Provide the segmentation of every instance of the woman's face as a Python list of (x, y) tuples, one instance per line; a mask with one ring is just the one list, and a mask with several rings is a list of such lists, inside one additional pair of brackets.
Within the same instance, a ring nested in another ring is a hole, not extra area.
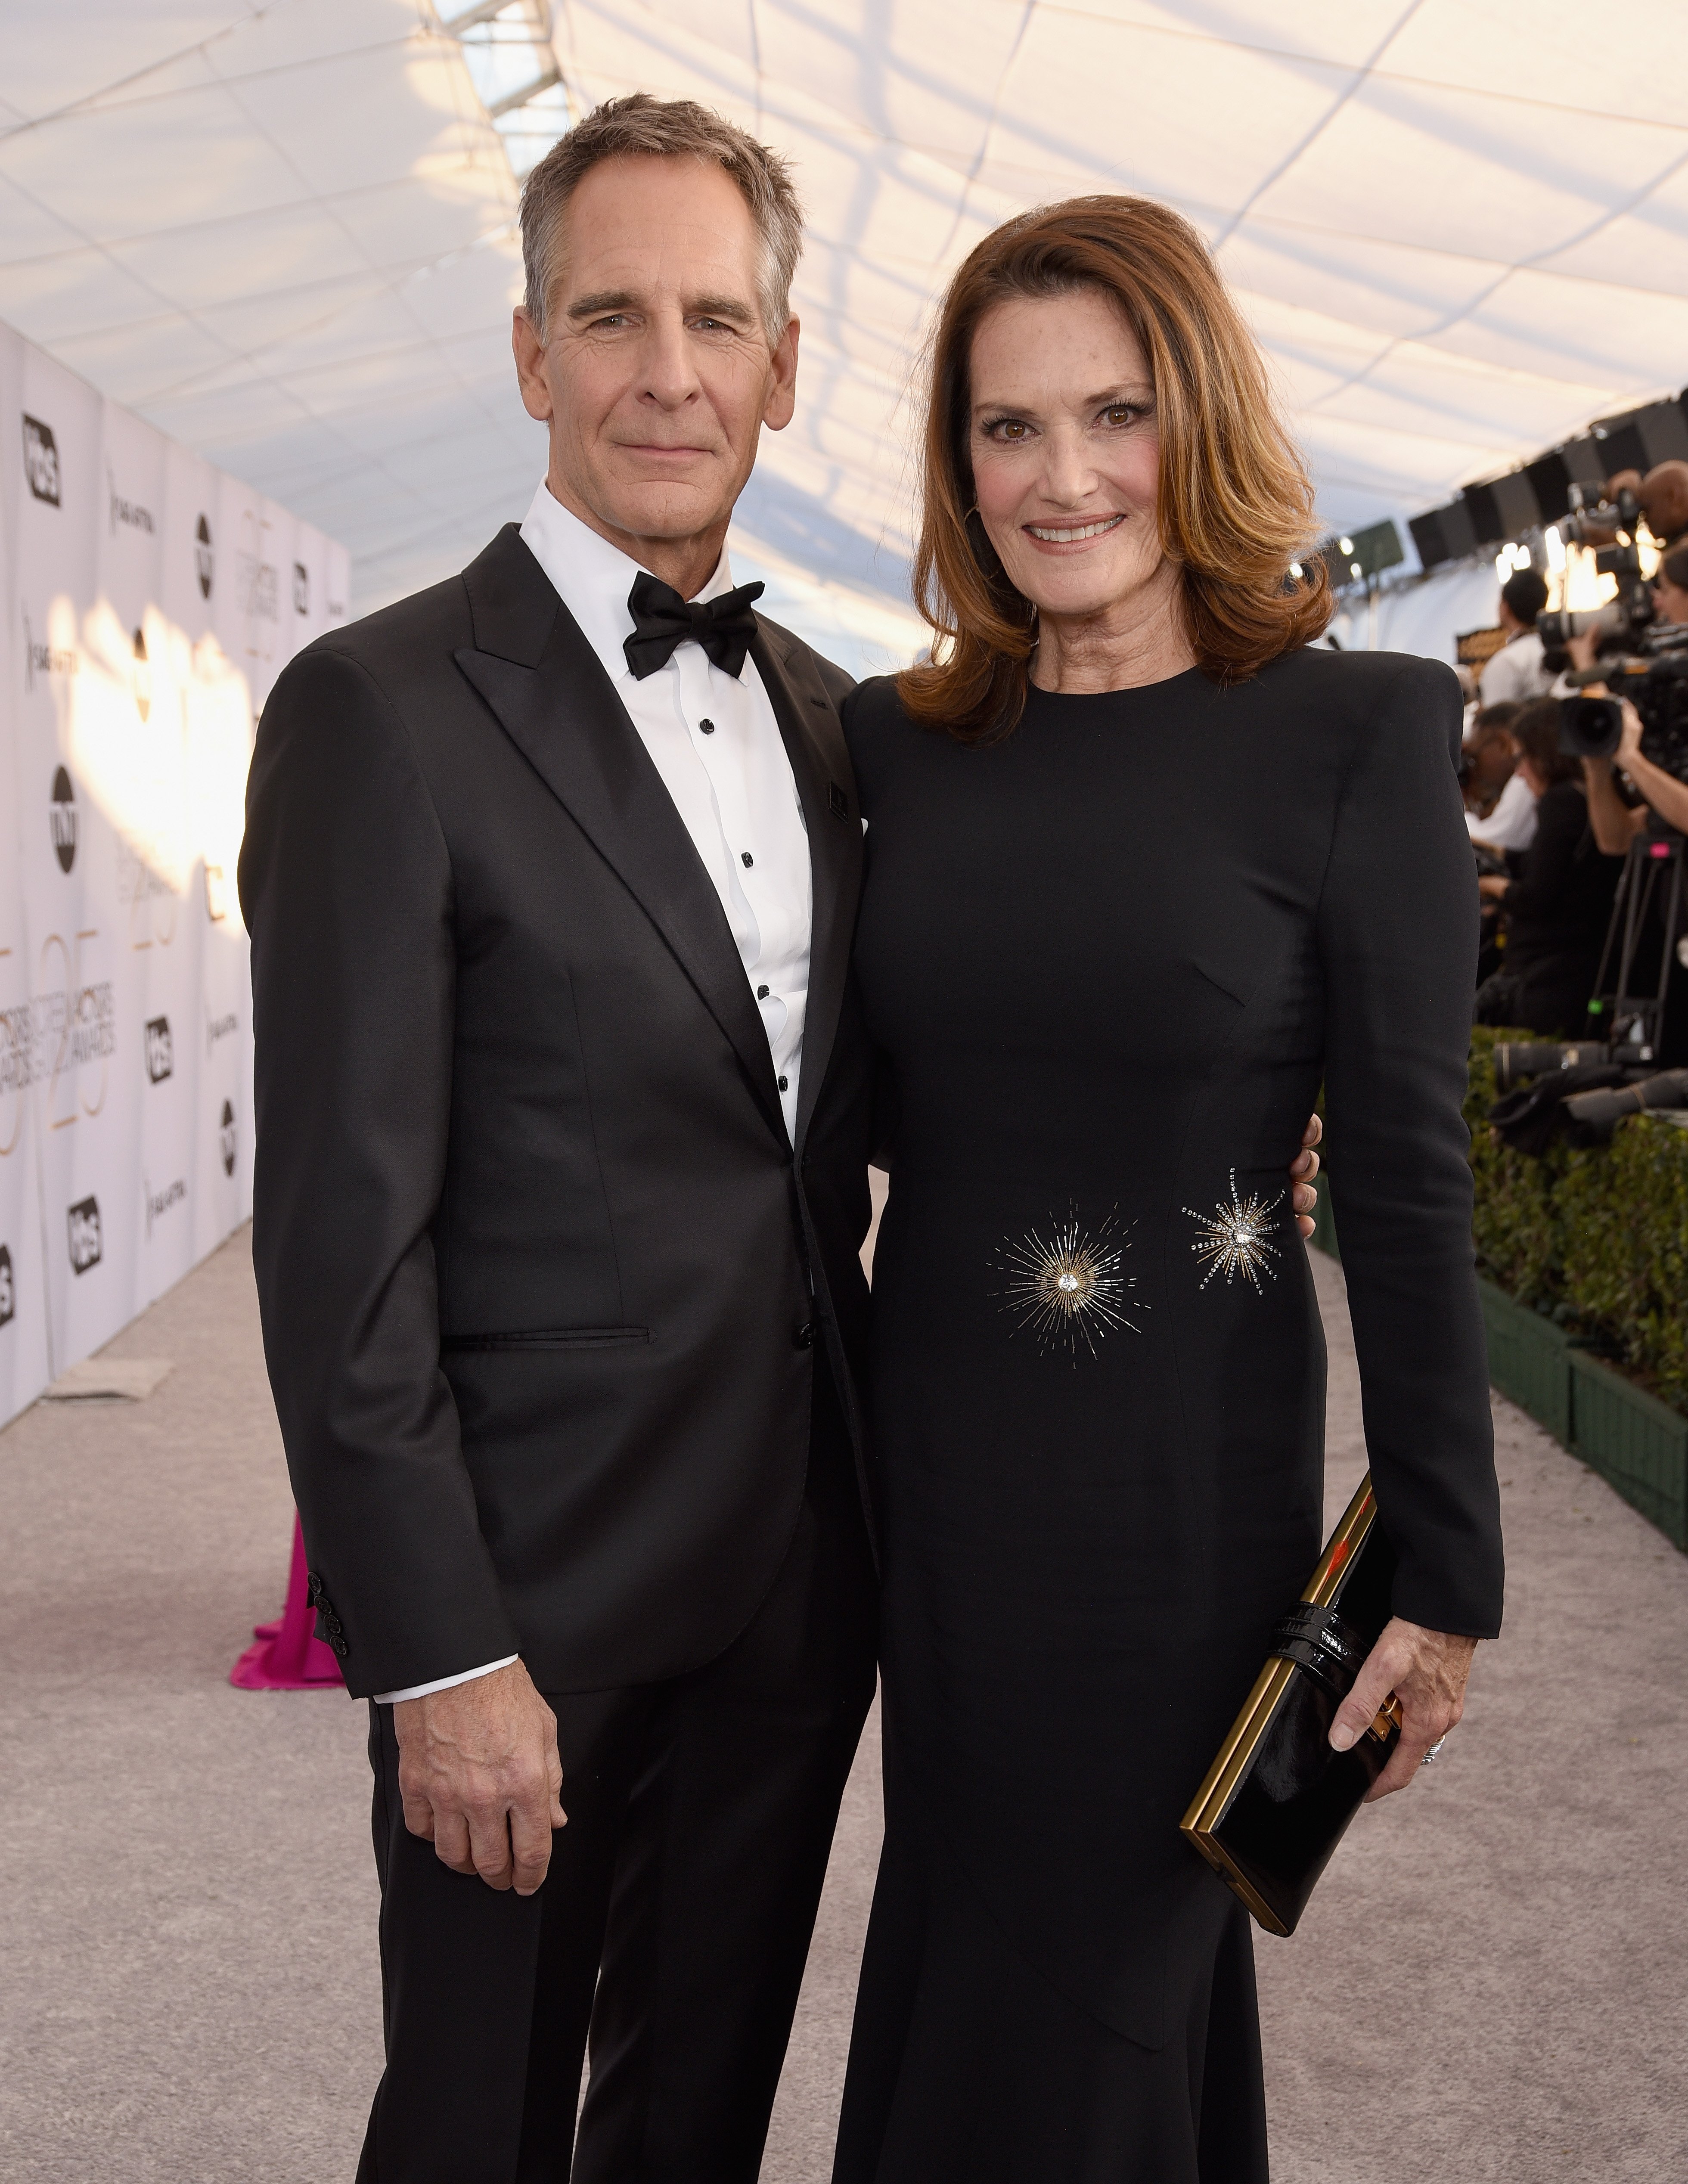
[(1677, 625), (1688, 623), (1688, 588), (1673, 582), (1662, 571), (1654, 581), (1652, 588), (1657, 619), (1662, 622)]
[(971, 451), (978, 511), (1011, 583), (1047, 617), (1089, 617), (1157, 589), (1175, 590), (1177, 572), (1163, 554), (1156, 522), (1158, 442), (1152, 379), (1139, 343), (1117, 306), (1100, 292), (1087, 288), (1047, 298), (1018, 298), (997, 305), (982, 320), (974, 335), (971, 359)]

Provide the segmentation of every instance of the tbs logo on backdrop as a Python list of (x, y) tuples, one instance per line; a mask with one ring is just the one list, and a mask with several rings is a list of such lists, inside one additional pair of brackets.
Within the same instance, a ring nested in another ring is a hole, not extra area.
[(22, 422), (25, 471), (32, 496), (57, 507), (61, 504), (61, 483), (59, 461), (54, 435), (49, 426), (25, 414)]
[(173, 1070), (173, 1040), (168, 1017), (162, 1016), (157, 1019), (148, 1020), (145, 1026), (145, 1058), (148, 1074), (151, 1082), (157, 1084), (170, 1077)]
[(0, 1244), (0, 1326), (3, 1326), (14, 1318), (15, 1307), (15, 1289), (12, 1260), (8, 1247)]
[(97, 1197), (92, 1195), (67, 1208), (70, 1259), (74, 1273), (79, 1276), (100, 1262), (103, 1251), (101, 1218)]

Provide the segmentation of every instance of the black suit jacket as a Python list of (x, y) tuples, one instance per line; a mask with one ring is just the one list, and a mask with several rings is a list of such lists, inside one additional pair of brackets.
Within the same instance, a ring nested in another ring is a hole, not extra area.
[(766, 1037), (723, 911), (681, 818), (594, 653), (512, 525), (462, 575), (313, 644), (285, 670), (263, 714), (250, 778), (240, 892), (253, 944), (257, 1123), (253, 1243), (268, 1363), (324, 1624), (358, 1695), (431, 1680), (520, 1651), (541, 1689), (584, 1690), (655, 1680), (704, 1663), (744, 1624), (779, 1564), (803, 1495), (815, 1344), (826, 1341), (855, 1425), (850, 1375), (865, 1319), (868, 1061), (846, 973), (861, 861), (861, 817), (837, 712), (850, 678), (766, 621), (752, 649), (790, 756), (805, 816), (813, 874), (813, 943), (794, 1153), (784, 1127)]

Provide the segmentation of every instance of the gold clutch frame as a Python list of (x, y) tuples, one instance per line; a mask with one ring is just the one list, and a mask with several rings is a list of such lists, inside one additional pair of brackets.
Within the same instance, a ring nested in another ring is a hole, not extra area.
[[(1221, 1875), (1265, 1930), (1283, 1937), (1290, 1931), (1259, 1895), (1228, 1853), (1216, 1833), (1296, 1670), (1292, 1660), (1273, 1658), (1265, 1664), (1180, 1825), (1183, 1832), (1209, 1864)], [(1338, 1593), (1343, 1572), (1362, 1546), (1376, 1518), (1376, 1505), (1368, 1471), (1328, 1543), (1301, 1600), (1318, 1607), (1329, 1606)], [(1382, 1742), (1401, 1719), (1400, 1703), (1392, 1694), (1367, 1732)]]

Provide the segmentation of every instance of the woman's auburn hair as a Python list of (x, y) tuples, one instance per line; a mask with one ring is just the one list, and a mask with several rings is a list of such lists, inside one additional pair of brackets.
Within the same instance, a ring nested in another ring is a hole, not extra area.
[(897, 677), (900, 696), (912, 717), (972, 743), (1009, 734), (1022, 716), (1037, 637), (1036, 611), (1005, 575), (976, 510), (971, 454), (971, 350), (979, 323), (1000, 303), (1095, 290), (1113, 299), (1134, 332), (1152, 373), (1159, 441), (1158, 521), (1164, 552), (1181, 567), (1186, 630), (1201, 670), (1222, 685), (1240, 681), (1323, 631), (1333, 608), (1328, 569), (1316, 554), (1290, 573), (1317, 535), (1311, 480), (1278, 415), (1256, 345), (1195, 229), (1167, 207), (1142, 198), (1098, 194), (1034, 210), (1005, 223), (976, 246), (948, 287), (932, 340), (920, 472), (922, 513), (914, 567), (915, 602), (934, 633), (930, 658)]

